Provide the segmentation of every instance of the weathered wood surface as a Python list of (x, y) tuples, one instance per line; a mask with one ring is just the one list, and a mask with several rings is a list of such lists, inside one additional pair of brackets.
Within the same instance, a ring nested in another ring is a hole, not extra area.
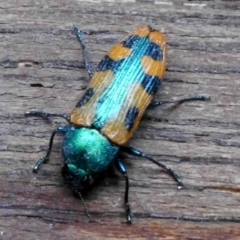
[[(60, 1), (0, 0), (0, 158), (0, 239), (199, 239), (240, 239), (240, 106), (239, 90), (240, 86), (240, 5), (239, 1), (155, 1), (147, 0), (125, 1), (121, 3), (102, 1)], [(89, 80), (84, 67), (82, 51), (72, 31), (74, 23), (90, 34), (85, 37), (92, 63), (95, 67), (108, 48), (138, 26), (148, 24), (166, 33), (169, 51), (168, 66), (165, 80), (156, 98), (163, 99), (178, 98), (202, 93), (211, 96), (211, 102), (200, 102), (188, 103), (176, 108), (167, 106), (147, 112), (138, 131), (134, 136), (130, 144), (140, 149), (174, 169), (182, 178), (186, 188), (179, 191), (170, 177), (151, 163), (145, 160), (127, 156), (126, 161), (131, 182), (130, 201), (134, 218), (131, 226), (126, 225), (123, 205), (124, 179), (119, 175), (107, 178), (84, 198), (95, 223), (89, 223), (80, 201), (66, 187), (37, 187), (36, 184), (57, 183), (61, 181), (60, 171), (62, 160), (60, 151), (61, 137), (57, 137), (49, 165), (43, 166), (38, 174), (32, 174), (32, 167), (36, 160), (45, 153), (51, 132), (55, 127), (65, 123), (57, 118), (47, 122), (38, 118), (24, 118), (24, 112), (30, 109), (42, 109), (50, 112), (69, 113), (84, 92)]]

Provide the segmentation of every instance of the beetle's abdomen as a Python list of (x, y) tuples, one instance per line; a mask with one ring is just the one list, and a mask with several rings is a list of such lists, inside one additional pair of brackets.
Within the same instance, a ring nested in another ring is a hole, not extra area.
[(110, 140), (118, 145), (123, 145), (129, 140), (137, 128), (144, 112), (147, 107), (152, 100), (154, 95), (158, 90), (165, 72), (166, 64), (166, 43), (164, 35), (160, 32), (152, 29), (148, 26), (144, 26), (139, 28), (129, 35), (122, 41), (114, 46), (102, 60), (99, 64), (95, 73), (85, 94), (71, 114), (71, 122), (77, 126), (88, 126), (97, 129)]

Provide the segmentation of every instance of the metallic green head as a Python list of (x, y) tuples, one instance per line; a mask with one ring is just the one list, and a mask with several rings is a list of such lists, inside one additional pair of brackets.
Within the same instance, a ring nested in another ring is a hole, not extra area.
[(62, 175), (66, 182), (72, 189), (76, 191), (80, 191), (89, 187), (93, 183), (95, 178), (100, 174), (107, 170), (111, 163), (116, 159), (119, 149), (119, 147), (110, 142), (107, 138), (100, 134), (97, 130), (89, 128), (78, 128), (71, 126), (69, 127), (62, 127), (60, 131), (65, 134), (62, 146), (62, 152), (64, 159), (64, 165), (62, 169)]

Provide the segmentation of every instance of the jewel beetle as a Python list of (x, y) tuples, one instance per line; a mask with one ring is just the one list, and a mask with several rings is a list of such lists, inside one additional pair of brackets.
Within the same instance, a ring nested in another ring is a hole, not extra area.
[(121, 41), (112, 47), (108, 53), (102, 58), (94, 73), (89, 60), (83, 37), (83, 32), (75, 26), (74, 31), (82, 47), (85, 61), (85, 65), (91, 79), (86, 91), (82, 97), (77, 103), (70, 115), (48, 113), (41, 111), (30, 111), (26, 112), (26, 116), (37, 116), (46, 118), (53, 117), (63, 117), (68, 123), (68, 125), (59, 127), (53, 131), (50, 140), (48, 149), (46, 155), (39, 159), (35, 165), (33, 171), (37, 172), (43, 163), (48, 163), (51, 151), (54, 137), (58, 132), (64, 136), (62, 146), (62, 154), (64, 161), (62, 169), (62, 176), (65, 182), (73, 192), (77, 193), (81, 198), (81, 192), (91, 186), (98, 177), (102, 174), (113, 164), (125, 179), (125, 192), (124, 199), (126, 210), (126, 216), (127, 222), (131, 223), (131, 212), (128, 198), (129, 192), (129, 181), (127, 171), (125, 166), (119, 155), (120, 151), (136, 156), (145, 158), (149, 160), (165, 170), (178, 184), (181, 189), (182, 183), (178, 175), (168, 167), (151, 157), (137, 149), (126, 145), (129, 141), (136, 130), (144, 113), (147, 108), (160, 106), (167, 103), (175, 103), (180, 104), (184, 102), (200, 100), (200, 101), (209, 100), (204, 96), (196, 96), (182, 99), (175, 101), (153, 101), (153, 98), (160, 86), (166, 69), (166, 42), (164, 34), (148, 26), (141, 26), (127, 36)]

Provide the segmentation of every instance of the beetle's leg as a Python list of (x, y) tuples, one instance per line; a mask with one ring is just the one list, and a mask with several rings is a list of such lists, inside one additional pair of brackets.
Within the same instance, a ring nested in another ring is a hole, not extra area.
[(48, 119), (50, 117), (59, 117), (64, 118), (69, 124), (70, 122), (70, 117), (65, 114), (59, 114), (49, 113), (42, 111), (38, 111), (32, 110), (34, 111), (27, 111), (25, 114), (25, 116), (36, 116)]
[(75, 25), (74, 28), (74, 32), (82, 47), (84, 56), (85, 64), (85, 66), (88, 72), (90, 78), (92, 78), (93, 74), (93, 68), (90, 63), (89, 58), (89, 57), (86, 47), (83, 36), (83, 32), (78, 28)]
[(126, 218), (128, 223), (131, 223), (131, 212), (128, 198), (129, 192), (129, 181), (126, 168), (122, 162), (118, 159), (115, 161), (115, 165), (117, 169), (125, 178), (125, 191), (124, 200), (126, 208)]
[(164, 104), (172, 103), (181, 104), (185, 102), (192, 101), (206, 101), (210, 100), (210, 97), (203, 96), (199, 95), (200, 96), (195, 96), (181, 99), (177, 100), (161, 101), (155, 101), (150, 103), (148, 107), (151, 108), (163, 105)]
[(52, 149), (53, 140), (56, 133), (60, 132), (61, 128), (57, 128), (59, 129), (54, 130), (52, 133), (49, 143), (49, 145), (46, 155), (40, 158), (35, 165), (33, 169), (33, 172), (37, 172), (43, 163), (47, 163), (49, 161), (49, 157)]
[(161, 163), (157, 161), (149, 156), (145, 154), (139, 150), (132, 147), (121, 146), (121, 150), (129, 154), (136, 156), (142, 157), (147, 159), (151, 161), (160, 167), (167, 171), (167, 172), (178, 184), (178, 189), (181, 189), (183, 185), (183, 184), (180, 178), (172, 169)]

